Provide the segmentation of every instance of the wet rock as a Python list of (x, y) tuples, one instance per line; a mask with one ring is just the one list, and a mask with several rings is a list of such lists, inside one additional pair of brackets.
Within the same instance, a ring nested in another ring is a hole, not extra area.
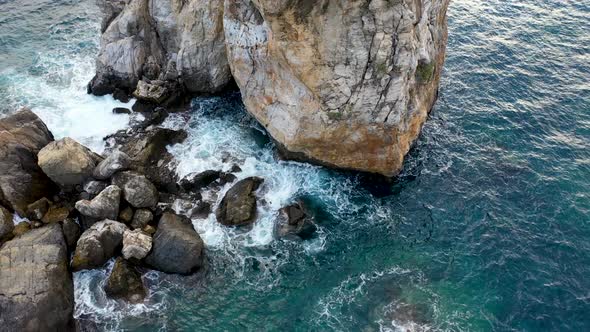
[(47, 212), (52, 203), (46, 198), (44, 197), (35, 202), (28, 205), (27, 207), (27, 211), (26, 216), (31, 220), (41, 220), (43, 217)]
[(42, 218), (41, 221), (46, 224), (61, 222), (67, 218), (71, 212), (69, 208), (64, 206), (52, 205), (47, 212)]
[(143, 228), (150, 223), (153, 219), (153, 214), (150, 210), (146, 209), (138, 209), (135, 213), (132, 220), (131, 225), (132, 229), (141, 229)]
[(127, 224), (131, 223), (131, 220), (132, 222), (134, 216), (134, 212), (132, 208), (128, 206), (122, 210), (121, 211), (119, 214), (119, 220), (124, 223)]
[(0, 326), (3, 331), (71, 331), (73, 326), (73, 313), (74, 301), (73, 284), (71, 274), (68, 270), (68, 261), (66, 244), (60, 226), (56, 224), (52, 224), (31, 231), (6, 243), (0, 250)]
[(301, 203), (297, 203), (285, 207), (280, 210), (281, 215), (283, 220), (278, 224), (277, 229), (278, 236), (288, 238), (294, 239), (298, 238), (303, 239), (309, 239), (317, 229), (317, 227), (313, 222), (312, 218), (310, 217)]
[(128, 230), (125, 231), (123, 237), (123, 246), (122, 253), (124, 258), (128, 260), (133, 259), (140, 260), (146, 257), (150, 251), (152, 247), (152, 237), (141, 230), (137, 229), (132, 231)]
[(74, 249), (79, 238), (80, 238), (81, 232), (80, 226), (78, 225), (74, 219), (70, 218), (66, 218), (62, 223), (62, 229), (67, 246), (70, 251)]
[(122, 244), (123, 234), (127, 227), (123, 224), (119, 222), (111, 220), (104, 220), (93, 225), (81, 235), (77, 243), (76, 249), (72, 261), (72, 269), (75, 271), (96, 268), (101, 266), (113, 257)]
[(12, 213), (5, 208), (1, 206), (0, 207), (0, 241), (12, 235), (14, 228), (13, 216)]
[(138, 173), (130, 171), (117, 173), (112, 179), (112, 183), (122, 188), (124, 199), (135, 208), (148, 208), (155, 207), (158, 202), (158, 191), (154, 185), (144, 176)]
[(126, 153), (116, 150), (115, 149), (108, 157), (98, 164), (94, 170), (93, 174), (96, 179), (102, 180), (106, 180), (112, 177), (113, 174), (120, 171), (128, 170), (132, 163), (131, 159)]
[(131, 114), (131, 110), (127, 108), (119, 107), (115, 108), (112, 111), (113, 114)]
[(184, 274), (188, 274), (198, 268), (202, 265), (204, 243), (198, 234), (194, 229), (188, 218), (171, 213), (164, 213), (159, 222), (158, 227), (153, 239), (153, 243), (152, 252), (147, 256), (145, 261), (154, 268), (167, 273)]
[(108, 185), (108, 183), (102, 181), (98, 181), (92, 180), (86, 182), (83, 187), (84, 192), (88, 193), (90, 197), (94, 197), (104, 190)]
[(0, 203), (21, 215), (26, 215), (26, 209), (28, 205), (45, 196), (51, 195), (56, 192), (57, 188), (38, 165), (37, 153), (54, 139), (44, 123), (31, 111), (23, 108), (14, 114), (0, 119)]
[(83, 200), (76, 202), (75, 207), (81, 214), (87, 217), (99, 219), (111, 219), (113, 220), (117, 218), (119, 213), (119, 207), (121, 196), (121, 189), (115, 185), (111, 185), (103, 190), (101, 193), (91, 200)]
[(120, 257), (118, 257), (115, 262), (114, 266), (106, 282), (104, 289), (107, 295), (116, 299), (123, 299), (131, 303), (141, 303), (148, 293), (142, 281), (141, 276), (137, 269), (124, 259)]
[(168, 98), (169, 94), (168, 90), (162, 83), (158, 84), (153, 84), (142, 80), (138, 82), (137, 87), (133, 94), (137, 99), (145, 101), (156, 104), (159, 104), (163, 102)]
[(199, 201), (194, 207), (191, 212), (191, 217), (201, 218), (205, 218), (210, 214), (212, 210), (211, 205), (209, 202), (201, 201)]
[(30, 223), (28, 222), (21, 222), (14, 226), (13, 232), (13, 236), (16, 237), (20, 236), (26, 233), (31, 230), (32, 227)]
[(66, 137), (60, 140), (56, 141), (50, 143), (41, 150), (38, 155), (38, 163), (42, 170), (56, 183), (63, 187), (68, 188), (81, 184), (87, 179), (92, 176), (93, 171), (99, 161), (101, 161), (101, 157), (97, 155), (71, 138)]
[(208, 170), (203, 172), (190, 174), (181, 180), (180, 185), (184, 190), (190, 192), (192, 191), (197, 192), (206, 187), (210, 185), (219, 179), (222, 172), (214, 170)]
[(218, 207), (216, 213), (217, 221), (222, 224), (228, 226), (238, 226), (250, 224), (254, 222), (256, 215), (257, 202), (255, 192), (264, 181), (262, 178), (254, 177), (250, 177), (237, 182), (225, 195)]

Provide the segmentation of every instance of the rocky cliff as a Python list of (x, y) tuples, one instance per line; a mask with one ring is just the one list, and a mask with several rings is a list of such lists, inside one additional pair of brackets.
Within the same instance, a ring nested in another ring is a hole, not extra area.
[(90, 90), (97, 94), (110, 93), (117, 89), (132, 91), (141, 79), (156, 85), (163, 81), (176, 81), (188, 92), (215, 92), (223, 88), (233, 77), (240, 89), (247, 109), (268, 131), (288, 158), (312, 161), (320, 164), (393, 176), (400, 171), (404, 159), (435, 101), (441, 71), (443, 66), (447, 36), (446, 12), (450, 0), (140, 0), (99, 0), (105, 14), (101, 51), (97, 63), (97, 75), (90, 84)]

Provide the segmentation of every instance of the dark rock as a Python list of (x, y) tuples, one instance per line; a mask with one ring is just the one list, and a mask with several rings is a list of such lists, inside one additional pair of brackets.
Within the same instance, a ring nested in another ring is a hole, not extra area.
[(0, 329), (4, 331), (73, 331), (73, 317), (74, 297), (72, 277), (68, 269), (68, 260), (66, 244), (60, 226), (56, 224), (52, 224), (31, 231), (6, 243), (0, 250)]
[(218, 207), (216, 213), (217, 221), (226, 226), (238, 226), (251, 224), (255, 221), (257, 204), (255, 192), (264, 181), (262, 178), (254, 177), (250, 177), (237, 182), (225, 195)]
[(93, 175), (96, 179), (102, 180), (106, 180), (110, 178), (117, 172), (127, 170), (131, 167), (132, 161), (130, 157), (126, 153), (116, 150), (115, 149), (108, 157), (98, 164), (94, 170)]
[(240, 166), (236, 164), (233, 164), (230, 170), (231, 173), (235, 173), (242, 172), (242, 170)]
[(117, 185), (111, 185), (103, 190), (102, 192), (90, 201), (88, 200), (83, 200), (76, 202), (75, 207), (81, 214), (87, 217), (99, 219), (111, 219), (113, 220), (117, 218), (119, 214), (119, 208), (122, 190)]
[(72, 261), (72, 269), (75, 271), (100, 267), (110, 259), (122, 245), (123, 233), (127, 228), (124, 224), (111, 220), (104, 220), (104, 221), (96, 223), (82, 234), (77, 243), (76, 249)]
[(277, 229), (278, 236), (288, 238), (294, 239), (297, 237), (303, 239), (309, 239), (317, 229), (317, 227), (313, 222), (312, 218), (310, 217), (301, 203), (297, 203), (285, 207), (280, 210), (281, 215), (283, 220), (278, 224)]
[(52, 205), (47, 212), (42, 218), (41, 221), (46, 224), (61, 222), (67, 218), (71, 212), (69, 208), (65, 206)]
[(151, 253), (147, 256), (145, 261), (154, 268), (167, 273), (184, 274), (188, 274), (202, 266), (204, 244), (198, 233), (194, 229), (188, 218), (171, 213), (164, 213), (159, 222), (158, 227), (153, 239), (153, 245)]
[(132, 208), (129, 206), (128, 206), (122, 210), (121, 211), (119, 214), (119, 220), (124, 223), (127, 224), (131, 223), (131, 220), (132, 222), (134, 216), (134, 212)]
[(154, 185), (144, 176), (138, 173), (130, 171), (120, 172), (114, 175), (112, 179), (113, 184), (119, 186), (122, 190), (124, 199), (135, 208), (151, 208), (156, 206), (158, 202), (158, 191)]
[[(136, 113), (148, 114), (154, 112), (158, 106), (156, 104), (149, 102), (145, 100), (138, 100), (133, 104), (132, 109), (132, 111)], [(148, 121), (144, 121), (143, 124), (148, 123), (149, 123), (149, 119)]]
[(156, 60), (153, 56), (149, 56), (143, 66), (143, 76), (149, 80), (157, 80), (160, 74), (161, 69), (160, 66)]
[(80, 227), (75, 220), (70, 218), (66, 218), (62, 223), (62, 228), (64, 236), (68, 248), (71, 252), (76, 246), (76, 244), (81, 235), (81, 231)]
[(237, 178), (234, 174), (222, 172), (218, 181), (219, 185), (225, 185), (225, 184), (234, 182)]
[(153, 219), (153, 214), (150, 210), (146, 209), (138, 209), (135, 213), (133, 217), (133, 219), (131, 223), (131, 227), (134, 229), (141, 229), (143, 228), (150, 223)]
[(35, 202), (30, 204), (27, 206), (27, 210), (26, 217), (30, 219), (31, 220), (41, 220), (48, 211), (52, 203), (46, 198), (44, 197)]
[(7, 238), (11, 236), (14, 229), (14, 224), (13, 217), (12, 213), (5, 208), (1, 206), (0, 207), (0, 241)]
[(112, 111), (113, 114), (131, 114), (131, 110), (127, 108), (119, 107), (115, 108)]
[(209, 202), (199, 201), (192, 210), (191, 213), (191, 217), (201, 218), (205, 218), (210, 214), (212, 210), (211, 205)]
[(16, 225), (15, 226), (13, 230), (13, 236), (16, 237), (20, 236), (26, 233), (31, 230), (32, 227), (30, 223), (25, 221), (24, 221), (22, 222), (21, 222)]
[(89, 198), (88, 199), (92, 198), (101, 193), (108, 185), (108, 183), (102, 181), (98, 181), (92, 180), (86, 182), (83, 187), (84, 192), (85, 192), (89, 194)]
[(185, 191), (190, 192), (197, 192), (206, 187), (210, 185), (219, 179), (222, 172), (214, 170), (208, 170), (198, 173), (192, 173), (188, 175), (180, 181), (180, 185)]
[(147, 291), (142, 281), (141, 276), (137, 269), (124, 259), (120, 257), (118, 257), (115, 262), (114, 266), (106, 282), (104, 289), (107, 295), (116, 299), (123, 299), (131, 303), (139, 303), (143, 301), (147, 294)]
[(44, 173), (56, 183), (63, 187), (68, 188), (81, 184), (87, 179), (91, 177), (94, 169), (99, 162), (102, 161), (102, 157), (99, 156), (69, 137), (57, 141), (51, 142), (38, 153), (38, 163)]
[(128, 103), (131, 99), (130, 95), (128, 93), (121, 89), (114, 89), (113, 93), (112, 91), (113, 97), (113, 98), (120, 101), (124, 103)]
[(0, 119), (0, 203), (6, 207), (24, 216), (28, 205), (43, 197), (51, 195), (57, 191), (57, 187), (47, 176), (38, 165), (37, 155), (39, 151), (53, 140), (53, 136), (46, 126), (34, 113), (27, 109), (23, 109), (12, 115)]

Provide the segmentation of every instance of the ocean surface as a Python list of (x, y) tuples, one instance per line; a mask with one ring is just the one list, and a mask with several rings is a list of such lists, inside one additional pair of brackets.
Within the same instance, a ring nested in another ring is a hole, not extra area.
[[(207, 245), (208, 268), (190, 277), (169, 276), (149, 270), (143, 277), (151, 291), (145, 304), (129, 306), (107, 299), (101, 289), (112, 263), (102, 269), (75, 273), (76, 317), (95, 322), (101, 330), (164, 331), (590, 331), (590, 3), (586, 1), (535, 0), (512, 1), (496, 0), (484, 1), (452, 0), (449, 10), (449, 38), (447, 60), (440, 87), (440, 97), (398, 180), (390, 184), (378, 183), (361, 176), (298, 163), (277, 161), (267, 135), (246, 113), (237, 94), (194, 99), (190, 112), (172, 115), (164, 126), (187, 129), (190, 139), (169, 149), (177, 158), (179, 175), (205, 169), (229, 169), (228, 156), (245, 170), (238, 176), (259, 175), (266, 179), (259, 219), (251, 231), (230, 230), (217, 224), (212, 216), (193, 223)], [(112, 115), (111, 108), (124, 105), (108, 97), (87, 96), (85, 86), (93, 74), (99, 39), (100, 13), (92, 0), (0, 0), (0, 116), (24, 106), (31, 107), (48, 125), (56, 137), (71, 136), (100, 153), (103, 147), (102, 137), (128, 125), (128, 115)], [(272, 232), (278, 208), (302, 198), (311, 208), (320, 230), (313, 239), (301, 243), (276, 239)]]

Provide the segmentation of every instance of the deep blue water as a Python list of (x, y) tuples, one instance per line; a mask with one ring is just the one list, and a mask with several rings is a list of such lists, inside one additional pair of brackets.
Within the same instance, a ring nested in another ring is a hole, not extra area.
[[(533, 0), (480, 2), (453, 0), (449, 9), (449, 33), (448, 56), (440, 88), (440, 98), (398, 181), (379, 185), (359, 176), (301, 164), (276, 161), (266, 135), (245, 112), (236, 95), (195, 99), (191, 113), (175, 115), (166, 125), (188, 129), (189, 141), (170, 148), (179, 161), (180, 175), (201, 169), (227, 167), (220, 159), (228, 152), (241, 164), (245, 175), (260, 175), (267, 178), (260, 220), (251, 232), (242, 233), (221, 228), (211, 219), (193, 221), (206, 242), (210, 268), (190, 278), (177, 278), (149, 272), (145, 279), (153, 293), (145, 306), (127, 307), (106, 299), (99, 286), (109, 268), (76, 274), (77, 316), (99, 321), (102, 328), (136, 330), (264, 330), (325, 331), (329, 330), (500, 331), (590, 331), (590, 3), (583, 1)], [(0, 1), (0, 112), (9, 112), (21, 105), (31, 105), (59, 136), (70, 135), (100, 150), (100, 135), (124, 127), (127, 119), (110, 115), (113, 99), (84, 96), (84, 84), (92, 75), (92, 62), (97, 50), (99, 14), (91, 1)], [(316, 238), (306, 243), (291, 243), (273, 238), (271, 230), (278, 207), (301, 197), (312, 207), (321, 230)]]

